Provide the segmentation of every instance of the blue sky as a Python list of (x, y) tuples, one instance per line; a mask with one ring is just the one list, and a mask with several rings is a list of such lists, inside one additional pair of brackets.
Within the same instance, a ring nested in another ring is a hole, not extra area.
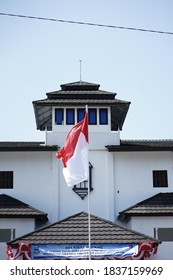
[[(4, 16), (0, 16), (0, 116), (1, 128), (0, 141), (44, 141), (45, 137), (44, 133), (36, 130), (35, 118), (32, 101), (46, 98), (46, 93), (60, 89), (60, 84), (77, 81), (80, 79), (79, 60), (82, 59), (82, 80), (101, 84), (99, 89), (116, 92), (118, 99), (130, 101), (131, 105), (121, 133), (121, 139), (173, 139), (173, 128), (172, 124), (173, 116), (173, 52), (173, 35), (124, 30), (101, 27), (35, 20)], [(169, 0), (130, 0), (102, 0), (48, 0), (0, 0), (0, 12), (70, 20), (139, 28), (167, 31), (173, 32), (173, 2)]]

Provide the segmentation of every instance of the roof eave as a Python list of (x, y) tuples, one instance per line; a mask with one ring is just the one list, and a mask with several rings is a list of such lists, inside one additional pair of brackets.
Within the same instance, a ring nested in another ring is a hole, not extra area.
[(143, 146), (145, 147), (139, 146), (133, 146), (135, 147), (129, 146), (113, 145), (106, 145), (105, 147), (107, 148), (108, 152), (146, 152), (155, 151), (153, 152), (162, 151), (173, 151), (173, 147), (149, 147)]
[(18, 218), (29, 219), (33, 219), (31, 218), (43, 221), (46, 221), (44, 222), (48, 221), (48, 219), (47, 214), (40, 215), (28, 214), (29, 215), (25, 214), (23, 215), (21, 214), (0, 214), (0, 219), (5, 218), (13, 218), (11, 219), (15, 218), (14, 219)]
[(45, 144), (33, 146), (31, 141), (31, 145), (25, 145), (21, 144), (20, 146), (20, 142), (14, 142), (10, 144), (10, 142), (5, 142), (1, 143), (0, 141), (0, 152), (26, 152), (36, 152), (53, 151), (57, 151), (59, 147), (56, 145), (45, 145)]
[(154, 212), (156, 213), (147, 212), (145, 213), (119, 213), (121, 214), (118, 216), (122, 216), (121, 215), (125, 217), (123, 218), (140, 217), (146, 217), (150, 216), (151, 217), (160, 216), (164, 217), (162, 216), (173, 216), (173, 215), (172, 211), (171, 213), (163, 213), (159, 212), (161, 213)]

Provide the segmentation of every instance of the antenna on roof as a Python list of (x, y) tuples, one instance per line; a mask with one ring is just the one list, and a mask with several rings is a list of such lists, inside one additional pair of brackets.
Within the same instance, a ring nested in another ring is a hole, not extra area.
[(80, 82), (82, 79), (82, 60), (80, 58), (79, 63), (80, 61)]

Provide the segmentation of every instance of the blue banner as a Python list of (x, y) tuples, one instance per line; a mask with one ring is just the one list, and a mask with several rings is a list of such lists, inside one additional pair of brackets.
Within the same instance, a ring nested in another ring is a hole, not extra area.
[[(49, 244), (51, 245), (30, 245), (31, 255), (31, 259), (84, 259), (88, 258), (89, 252), (89, 246), (85, 244), (73, 244), (57, 245), (53, 245)], [(91, 258), (117, 258), (124, 258), (133, 256), (137, 254), (138, 254), (138, 244), (92, 244), (91, 247)]]

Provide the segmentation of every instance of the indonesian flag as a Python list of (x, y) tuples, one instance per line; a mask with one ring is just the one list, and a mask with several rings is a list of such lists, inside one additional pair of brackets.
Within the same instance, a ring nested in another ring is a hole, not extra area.
[(88, 114), (86, 111), (84, 119), (75, 125), (67, 135), (64, 147), (58, 152), (56, 153), (56, 157), (62, 160), (64, 166), (63, 171), (64, 177), (66, 182), (68, 186), (72, 186), (77, 184), (86, 180), (88, 180), (88, 171), (89, 167), (88, 160)]

